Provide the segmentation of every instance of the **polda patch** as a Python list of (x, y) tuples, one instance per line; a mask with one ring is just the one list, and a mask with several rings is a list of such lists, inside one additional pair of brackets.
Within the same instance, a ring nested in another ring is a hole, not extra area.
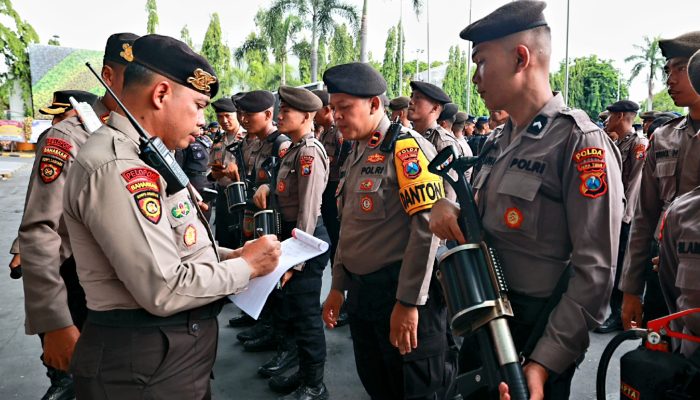
[(579, 188), (580, 193), (584, 196), (592, 199), (600, 197), (607, 193), (608, 188), (606, 171), (605, 152), (603, 149), (595, 147), (588, 147), (576, 152), (573, 157), (576, 167), (579, 172), (579, 176), (581, 180), (581, 184)]
[(646, 147), (644, 144), (640, 143), (635, 146), (633, 150), (634, 157), (639, 160), (644, 159), (645, 157), (646, 151)]
[(303, 176), (308, 176), (311, 174), (314, 157), (312, 156), (307, 155), (299, 157), (301, 174)]
[(419, 148), (415, 147), (407, 147), (397, 152), (397, 157), (401, 160), (402, 164), (402, 170), (405, 177), (409, 179), (414, 179), (420, 176), (422, 169), (418, 160)]

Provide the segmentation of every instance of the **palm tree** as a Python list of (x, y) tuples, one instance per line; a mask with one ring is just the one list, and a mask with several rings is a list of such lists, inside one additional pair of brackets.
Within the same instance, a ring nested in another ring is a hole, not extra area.
[(281, 9), (272, 9), (268, 11), (260, 10), (256, 16), (256, 22), (260, 28), (262, 37), (267, 38), (269, 46), (277, 63), (281, 64), (281, 74), (280, 85), (286, 85), (286, 72), (287, 56), (289, 52), (289, 41), (293, 47), (295, 43), (295, 35), (301, 31), (303, 24), (301, 19), (295, 15), (289, 15), (285, 16), (279, 13)]
[(629, 82), (636, 78), (645, 68), (648, 72), (647, 79), (648, 96), (647, 107), (647, 111), (651, 110), (653, 105), (654, 87), (654, 82), (656, 78), (660, 76), (664, 63), (664, 59), (662, 55), (658, 44), (659, 40), (658, 36), (651, 39), (645, 35), (644, 40), (644, 45), (633, 45), (640, 53), (625, 58), (625, 62), (636, 62), (632, 68)]
[(318, 78), (318, 47), (319, 37), (330, 37), (330, 34), (337, 25), (335, 18), (340, 17), (348, 21), (356, 28), (358, 17), (356, 9), (351, 5), (341, 0), (274, 0), (270, 8), (269, 12), (281, 15), (293, 10), (302, 16), (309, 16), (311, 20), (306, 22), (307, 27), (311, 30), (312, 39), (311, 42), (312, 47), (311, 56), (311, 79), (314, 83)]

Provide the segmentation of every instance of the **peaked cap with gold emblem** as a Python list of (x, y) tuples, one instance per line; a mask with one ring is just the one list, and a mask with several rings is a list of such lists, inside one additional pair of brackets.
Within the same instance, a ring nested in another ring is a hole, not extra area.
[(191, 89), (215, 98), (219, 88), (219, 82), (212, 67), (205, 58), (195, 52), (185, 43), (171, 37), (154, 34), (150, 34), (137, 39), (133, 46), (133, 62)]
[(114, 33), (108, 39), (105, 47), (104, 60), (126, 65), (133, 60), (132, 47), (135, 40), (140, 37), (132, 33)]

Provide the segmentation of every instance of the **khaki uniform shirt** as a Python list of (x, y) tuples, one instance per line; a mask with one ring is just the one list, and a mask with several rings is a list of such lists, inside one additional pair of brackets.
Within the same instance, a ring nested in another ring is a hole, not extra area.
[(621, 141), (616, 142), (621, 154), (622, 160), (622, 180), (624, 187), (626, 202), (625, 215), (624, 213), (623, 222), (629, 224), (633, 219), (638, 200), (645, 155), (648, 144), (648, 140), (639, 132), (631, 132)]
[[(661, 237), (659, 275), (660, 284), (670, 313), (700, 307), (700, 188), (696, 188), (675, 200), (668, 208), (662, 230)], [(677, 319), (672, 326), (676, 331), (695, 336), (700, 336), (700, 315), (692, 314), (681, 319)], [(680, 345), (681, 353), (687, 357), (691, 355), (698, 348), (698, 344), (682, 339), (676, 346)]]
[[(395, 162), (394, 155), (381, 152), (379, 148), (385, 134), (390, 125), (389, 119), (385, 116), (380, 122), (374, 137), (368, 141), (357, 142), (341, 169), (341, 179), (336, 193), (339, 217), (341, 222), (341, 232), (332, 272), (332, 288), (342, 290), (346, 288), (346, 270), (353, 274), (364, 275), (377, 271), (394, 263), (401, 262), (396, 299), (411, 304), (422, 305), (426, 302), (438, 241), (429, 229), (429, 212), (417, 212), (409, 215), (405, 210), (400, 193), (399, 178)], [(419, 134), (404, 128), (403, 132), (415, 139), (426, 160), (431, 160), (436, 153), (432, 145)], [(434, 203), (444, 192), (439, 178), (440, 194), (429, 200)], [(427, 165), (422, 165), (421, 175), (427, 171)]]
[(278, 201), (279, 209), (283, 219), (288, 222), (296, 222), (296, 228), (313, 235), (316, 227), (318, 218), (321, 214), (322, 195), (328, 182), (329, 160), (320, 142), (311, 133), (303, 137), (301, 141), (292, 145), (285, 156), (279, 169), (275, 191)]
[[(225, 133), (220, 140), (213, 144), (210, 150), (209, 161), (211, 163), (219, 163), (223, 165), (227, 165), (232, 162), (236, 162), (235, 158), (230, 152), (226, 150), (226, 147), (230, 145), (236, 141), (237, 132), (232, 133)], [(225, 187), (233, 182), (229, 177), (224, 176), (215, 181), (218, 185)]]
[[(462, 156), (467, 157), (472, 157), (473, 155), (472, 151), (465, 137), (457, 138), (456, 137), (456, 141)], [(465, 173), (465, 175), (467, 182), (471, 182), (471, 177), (473, 172), (473, 168), (469, 168)]]
[(154, 315), (165, 316), (204, 305), (245, 289), (248, 283), (250, 268), (242, 258), (220, 261), (229, 251), (215, 247), (208, 225), (188, 188), (171, 195), (166, 194), (166, 183), (160, 175), (139, 158), (139, 136), (125, 117), (112, 112), (106, 126), (94, 133), (84, 145), (66, 182), (64, 201), (64, 215), (76, 261), (79, 280), (85, 291), (88, 309), (99, 311), (142, 308)]
[(546, 329), (530, 357), (555, 372), (560, 373), (584, 353), (589, 343), (588, 331), (601, 323), (604, 317), (614, 279), (620, 229), (624, 206), (620, 167), (621, 159), (616, 147), (603, 131), (593, 124), (584, 112), (567, 108), (558, 93), (539, 112), (532, 122), (516, 136), (510, 121), (492, 133), (484, 144), (485, 161), (474, 183), (479, 208), (490, 245), (498, 251), (506, 281), (512, 291), (529, 296), (544, 298), (550, 296), (567, 265), (571, 262), (573, 275), (561, 300), (551, 313)]
[(272, 154), (275, 140), (276, 140), (280, 134), (286, 138), (287, 142), (280, 145), (277, 154), (273, 154), (280, 159), (284, 157), (291, 143), (291, 141), (284, 135), (276, 131), (274, 131), (264, 139), (260, 140), (252, 147), (250, 154), (253, 166), (251, 180), (254, 184), (255, 188), (262, 184), (269, 183), (269, 179), (267, 174), (262, 165)]
[(19, 244), (19, 240), (17, 236), (13, 241), (11, 246), (10, 253), (11, 254), (18, 254), (20, 253)]
[(330, 161), (329, 174), (329, 181), (334, 182), (338, 182), (340, 179), (340, 168), (341, 166), (338, 160), (343, 141), (342, 135), (335, 125), (332, 125), (329, 129), (321, 134), (320, 140)]
[(257, 144), (259, 140), (257, 136), (251, 134), (247, 134), (243, 140), (243, 157), (245, 165), (245, 170), (239, 172), (243, 176), (251, 176), (254, 166), (253, 151)]
[[(445, 129), (436, 123), (426, 131), (424, 135), (429, 142), (434, 146), (438, 153), (448, 146), (452, 145), (460, 156), (465, 156), (464, 152), (462, 151), (462, 147), (458, 144), (457, 139), (452, 132)], [(456, 194), (451, 186), (448, 183), (445, 188), (446, 192), (446, 197), (451, 200), (456, 200)], [(456, 179), (455, 171), (451, 171), (450, 175)]]
[(67, 230), (62, 216), (63, 212), (62, 202), (65, 181), (74, 164), (75, 158), (80, 148), (90, 136), (76, 115), (48, 128), (37, 144), (37, 151), (26, 194), (24, 214), (20, 226), (18, 239), (21, 246), (21, 251), (25, 300), (25, 330), (27, 334), (38, 334), (66, 327), (73, 324), (67, 301), (66, 287), (60, 275), (60, 267), (72, 254)]
[(644, 289), (644, 276), (645, 266), (649, 262), (651, 243), (658, 237), (660, 220), (663, 212), (674, 199), (700, 185), (700, 138), (697, 131), (693, 128), (688, 116), (670, 121), (655, 131), (650, 141), (642, 174), (638, 205), (636, 209), (624, 262), (624, 268), (620, 280), (619, 289), (626, 293), (642, 296)]

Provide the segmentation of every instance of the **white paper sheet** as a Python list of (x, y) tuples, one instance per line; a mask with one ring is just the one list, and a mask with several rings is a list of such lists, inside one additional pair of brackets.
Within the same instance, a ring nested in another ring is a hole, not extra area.
[(281, 254), (279, 263), (275, 270), (269, 274), (264, 276), (252, 279), (249, 283), (247, 290), (241, 293), (229, 297), (240, 309), (257, 320), (268, 297), (272, 291), (278, 284), (285, 272), (296, 265), (322, 254), (328, 250), (329, 244), (307, 233), (300, 230), (294, 229), (292, 232), (292, 237), (282, 242), (281, 247)]

